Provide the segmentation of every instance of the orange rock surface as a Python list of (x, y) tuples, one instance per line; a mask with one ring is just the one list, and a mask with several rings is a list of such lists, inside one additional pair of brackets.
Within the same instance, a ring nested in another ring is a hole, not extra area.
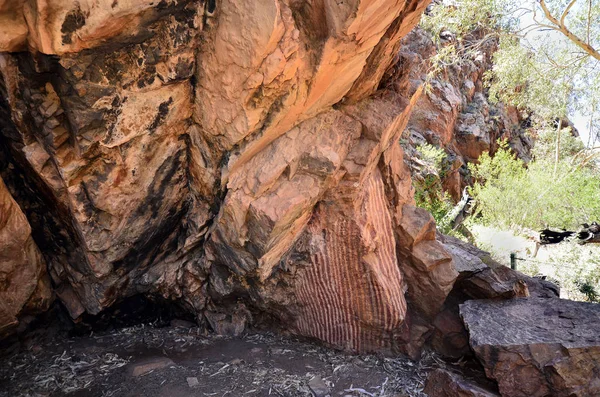
[(379, 83), (400, 48), (400, 40), (415, 26), (428, 2), (416, 0), (299, 1), (295, 0), (231, 1), (32, 0), (0, 2), (0, 32), (0, 84), (4, 156), (14, 169), (3, 173), (26, 176), (24, 184), (34, 195), (17, 194), (23, 207), (44, 206), (43, 217), (29, 217), (33, 228), (44, 235), (44, 252), (57, 295), (75, 319), (85, 313), (96, 314), (127, 296), (142, 294), (176, 300), (217, 332), (238, 334), (248, 323), (271, 321), (274, 325), (354, 351), (405, 351), (427, 328), (414, 333), (413, 319), (435, 316), (457, 275), (451, 257), (436, 239), (430, 215), (413, 209), (410, 177), (398, 142), (421, 95), (421, 90), (379, 89)]

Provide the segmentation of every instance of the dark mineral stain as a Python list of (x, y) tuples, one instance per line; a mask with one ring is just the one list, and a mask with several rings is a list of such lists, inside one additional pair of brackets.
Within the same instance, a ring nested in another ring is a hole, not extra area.
[(70, 11), (66, 16), (61, 28), (62, 36), (62, 40), (63, 44), (72, 44), (72, 36), (74, 32), (84, 26), (86, 21), (86, 16), (81, 10), (79, 6), (78, 7)]
[(124, 74), (127, 69), (127, 64), (123, 63), (117, 58), (107, 58), (104, 64), (103, 71), (103, 76), (110, 82), (116, 85), (121, 82)]
[(154, 83), (156, 76), (156, 66), (152, 64), (147, 64), (142, 75), (138, 81), (137, 82), (137, 87), (141, 89), (142, 88), (146, 86), (152, 85)]
[(162, 0), (157, 4), (157, 8), (160, 10), (166, 9), (168, 6), (168, 2), (166, 0)]
[(176, 79), (180, 80), (188, 78), (193, 76), (194, 64), (193, 62), (189, 62), (180, 59), (177, 64), (175, 68), (176, 74)]
[(145, 87), (146, 86), (153, 84), (155, 80), (155, 76), (153, 75), (149, 75), (151, 76), (148, 76), (139, 80), (138, 79), (137, 85), (140, 89)]
[(183, 217), (188, 209), (183, 203), (168, 209), (162, 207), (170, 189), (182, 185), (185, 181), (185, 174), (182, 170), (182, 160), (186, 160), (184, 151), (179, 152), (167, 158), (159, 167), (152, 182), (148, 188), (145, 200), (139, 205), (134, 214), (133, 218), (144, 218), (151, 219), (154, 227), (148, 227), (133, 245), (125, 257), (114, 263), (115, 269), (124, 268), (129, 270), (139, 265), (149, 258), (156, 258), (159, 253), (161, 245), (168, 241), (173, 232), (181, 225)]
[(208, 13), (213, 14), (216, 8), (216, 0), (208, 0), (207, 5), (207, 9)]
[(149, 130), (151, 133), (155, 131), (158, 126), (163, 122), (167, 115), (169, 111), (169, 107), (173, 102), (173, 98), (171, 97), (170, 96), (169, 100), (162, 103), (159, 106), (158, 112), (155, 118), (149, 128)]
[(89, 218), (93, 215), (94, 209), (94, 208), (89, 197), (89, 193), (87, 191), (85, 187), (85, 185), (82, 181), (80, 188), (81, 186), (81, 188), (77, 194), (75, 195), (77, 200), (81, 203), (82, 203), (83, 211), (84, 215), (88, 218)]

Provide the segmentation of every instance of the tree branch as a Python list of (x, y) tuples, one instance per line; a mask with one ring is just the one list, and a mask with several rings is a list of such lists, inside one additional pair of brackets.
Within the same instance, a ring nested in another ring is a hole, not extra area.
[[(558, 31), (559, 31), (575, 44), (581, 48), (587, 53), (594, 58), (600, 61), (600, 53), (596, 50), (589, 44), (585, 42), (571, 32), (568, 28), (552, 15), (545, 2), (545, 0), (539, 0), (539, 3), (547, 19), (556, 25)], [(574, 0), (569, 4), (570, 7)]]
[(592, 0), (588, 0), (588, 5), (587, 30), (587, 44), (590, 44), (590, 36), (591, 22), (592, 4)]
[(564, 21), (566, 17), (570, 11), (571, 8), (573, 7), (577, 0), (572, 0), (568, 5), (564, 12), (563, 13), (560, 20), (560, 25), (563, 26), (564, 26)]

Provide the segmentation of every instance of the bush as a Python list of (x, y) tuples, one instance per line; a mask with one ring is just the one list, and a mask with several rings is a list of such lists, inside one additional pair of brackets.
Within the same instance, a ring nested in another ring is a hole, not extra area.
[(596, 170), (573, 164), (570, 158), (565, 158), (558, 163), (557, 171), (554, 175), (554, 165), (550, 159), (535, 158), (526, 168), (522, 160), (516, 159), (509, 149), (506, 143), (501, 143), (498, 151), (493, 158), (486, 153), (481, 156), (478, 164), (470, 164), (470, 169), (477, 182), (471, 190), (476, 202), (476, 214), (484, 224), (505, 228), (513, 228), (524, 227), (532, 229), (541, 229), (547, 227), (561, 227), (575, 229), (582, 223), (595, 220), (600, 213), (600, 177)]
[(552, 255), (549, 260), (549, 264), (553, 267), (553, 273), (552, 277), (560, 282), (563, 297), (575, 300), (586, 300), (592, 302), (598, 302), (597, 291), (600, 291), (600, 247), (596, 246), (579, 245), (570, 242), (566, 242), (550, 248), (552, 251)]
[(445, 174), (444, 163), (446, 156), (444, 149), (428, 144), (422, 144), (416, 148), (421, 167), (417, 175), (413, 174), (413, 185), (415, 188), (415, 201), (416, 205), (430, 212), (440, 227), (442, 226), (442, 221), (453, 206), (451, 200), (443, 191), (441, 181)]

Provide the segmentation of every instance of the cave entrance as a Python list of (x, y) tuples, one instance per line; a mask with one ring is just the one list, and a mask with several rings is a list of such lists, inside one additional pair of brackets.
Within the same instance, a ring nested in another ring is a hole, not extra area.
[(80, 336), (95, 332), (109, 331), (119, 329), (131, 327), (143, 324), (158, 328), (167, 327), (177, 323), (185, 323), (191, 326), (196, 324), (195, 316), (178, 304), (178, 303), (161, 298), (151, 297), (143, 295), (135, 295), (114, 304), (108, 308), (96, 315), (85, 313), (74, 323), (70, 333), (73, 336)]

